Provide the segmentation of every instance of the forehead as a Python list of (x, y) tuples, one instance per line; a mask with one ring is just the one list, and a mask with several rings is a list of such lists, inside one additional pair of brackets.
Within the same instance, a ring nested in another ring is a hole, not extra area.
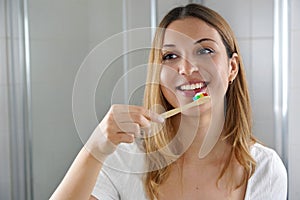
[(193, 42), (202, 38), (209, 38), (214, 40), (217, 42), (222, 42), (221, 37), (217, 30), (210, 26), (205, 22), (204, 21), (197, 18), (189, 17), (191, 18), (187, 18), (174, 21), (167, 27), (164, 37), (164, 44), (167, 43), (176, 43), (176, 41), (181, 40), (189, 40)]

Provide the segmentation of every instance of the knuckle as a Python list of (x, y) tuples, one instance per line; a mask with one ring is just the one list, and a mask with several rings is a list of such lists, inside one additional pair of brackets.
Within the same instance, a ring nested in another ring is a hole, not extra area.
[(107, 139), (108, 137), (108, 141), (109, 140), (114, 144), (119, 144), (120, 142), (120, 141), (116, 134), (108, 134)]
[(121, 106), (118, 104), (112, 104), (109, 111), (113, 113), (114, 112)]
[(138, 117), (138, 121), (141, 122), (145, 121), (144, 120), (144, 116), (143, 115), (139, 115)]
[(133, 129), (134, 133), (139, 133), (140, 129), (140, 128), (139, 124), (135, 123), (133, 125)]
[(115, 140), (114, 139), (114, 138), (112, 134), (107, 134), (107, 139), (111, 141)]
[(115, 116), (113, 112), (112, 112), (108, 114), (107, 119), (108, 123), (113, 123), (115, 120)]

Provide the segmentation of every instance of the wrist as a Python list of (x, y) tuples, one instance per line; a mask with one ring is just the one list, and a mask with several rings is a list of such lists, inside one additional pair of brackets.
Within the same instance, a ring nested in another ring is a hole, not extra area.
[(100, 162), (103, 163), (106, 158), (115, 151), (116, 147), (117, 146), (110, 142), (104, 134), (102, 134), (99, 127), (97, 127), (84, 146), (84, 147), (88, 152), (88, 153)]

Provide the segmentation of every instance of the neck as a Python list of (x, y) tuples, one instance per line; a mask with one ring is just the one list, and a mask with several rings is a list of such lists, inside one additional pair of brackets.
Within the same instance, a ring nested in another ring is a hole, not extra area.
[[(221, 139), (220, 140), (221, 136), (219, 132), (220, 137), (210, 152), (203, 158), (199, 159), (199, 152), (209, 128), (211, 117), (208, 113), (206, 116), (202, 115), (201, 117), (189, 117), (181, 115), (174, 117), (173, 122), (174, 126), (177, 131), (177, 136), (182, 148), (183, 158), (185, 163), (201, 163), (205, 164), (217, 162), (226, 158), (230, 151), (230, 145)], [(212, 134), (211, 132), (208, 134)]]

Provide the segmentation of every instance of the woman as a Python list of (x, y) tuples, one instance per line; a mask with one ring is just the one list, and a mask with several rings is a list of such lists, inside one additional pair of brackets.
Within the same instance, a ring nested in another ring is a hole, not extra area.
[[(197, 4), (190, 4), (184, 7), (178, 7), (169, 12), (162, 21), (157, 29), (150, 57), (146, 89), (145, 90), (144, 107), (123, 105), (113, 105), (75, 160), (66, 176), (51, 198), (56, 199), (190, 199), (286, 199), (287, 191), (287, 177), (285, 168), (277, 154), (272, 150), (257, 143), (252, 134), (250, 101), (245, 76), (244, 68), (237, 42), (229, 26), (222, 17), (212, 10)], [(164, 120), (156, 112), (160, 113), (164, 110), (169, 110), (191, 102), (191, 98), (197, 92), (204, 92), (209, 94), (211, 101)], [(130, 150), (135, 148), (137, 152), (145, 152), (142, 157), (135, 157)], [(149, 130), (150, 136), (140, 139), (142, 130)], [(120, 147), (121, 151), (114, 151)]]

